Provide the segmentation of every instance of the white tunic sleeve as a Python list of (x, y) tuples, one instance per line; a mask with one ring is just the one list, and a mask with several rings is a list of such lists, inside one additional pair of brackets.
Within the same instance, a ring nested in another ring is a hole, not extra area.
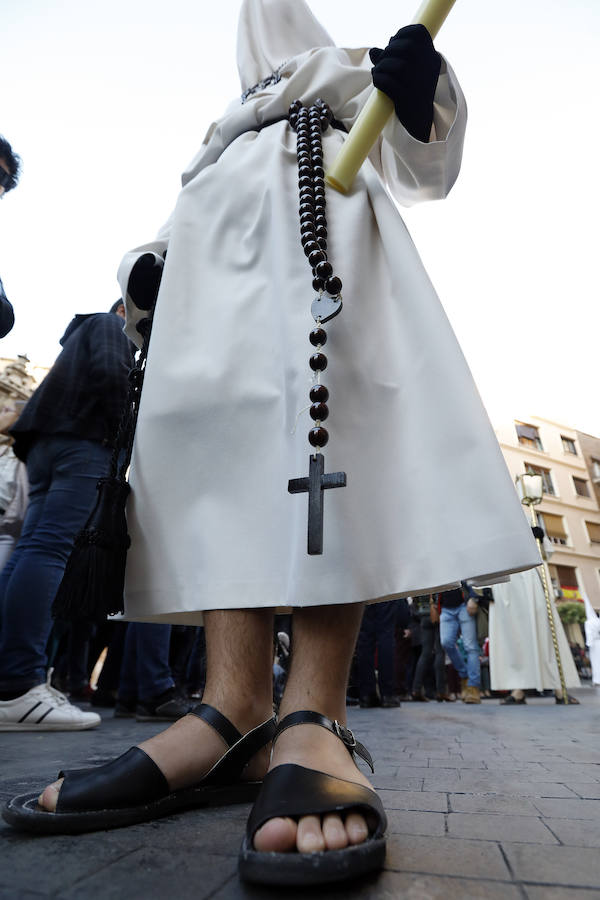
[(394, 114), (386, 125), (380, 140), (369, 157), (395, 200), (403, 206), (410, 206), (420, 201), (442, 199), (447, 196), (459, 174), (467, 115), (466, 101), (452, 69), (442, 56), (442, 65), (434, 99), (434, 115), (430, 142), (423, 143), (409, 134)]

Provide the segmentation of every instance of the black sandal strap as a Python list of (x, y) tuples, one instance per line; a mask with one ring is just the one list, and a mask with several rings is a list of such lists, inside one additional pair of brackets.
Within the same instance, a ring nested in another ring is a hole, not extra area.
[(283, 764), (272, 770), (265, 778), (261, 790), (250, 815), (247, 826), (247, 838), (251, 845), (258, 829), (270, 819), (278, 817), (298, 818), (308, 815), (324, 815), (329, 813), (343, 814), (354, 810), (363, 814), (369, 826), (370, 838), (380, 838), (386, 830), (387, 821), (381, 800), (373, 790), (359, 784), (294, 764)]
[(88, 810), (114, 808), (126, 808), (144, 802), (151, 802), (169, 794), (168, 782), (160, 769), (148, 755), (138, 747), (133, 747), (118, 758), (104, 765), (91, 769), (59, 773), (59, 778), (65, 777), (58, 796), (56, 812), (78, 811), (82, 808)]
[(229, 784), (239, 779), (243, 770), (257, 752), (272, 741), (276, 728), (276, 721), (274, 717), (255, 728), (245, 735), (226, 752), (207, 774), (203, 780), (207, 784)]
[(205, 703), (201, 703), (190, 710), (190, 713), (202, 719), (212, 726), (223, 739), (230, 749), (241, 740), (242, 735), (228, 719), (215, 708)]
[(352, 756), (356, 755), (363, 759), (374, 774), (374, 767), (372, 758), (366, 747), (361, 743), (357, 741), (352, 731), (336, 720), (331, 720), (318, 712), (307, 710), (292, 712), (279, 722), (273, 740), (273, 745), (280, 734), (288, 728), (302, 724), (314, 724), (325, 728), (341, 739)]

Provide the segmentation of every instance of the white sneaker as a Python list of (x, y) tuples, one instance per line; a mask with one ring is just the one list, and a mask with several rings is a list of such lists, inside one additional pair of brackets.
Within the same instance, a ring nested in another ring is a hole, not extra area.
[(66, 731), (91, 729), (99, 725), (102, 718), (96, 713), (83, 711), (70, 703), (65, 695), (51, 686), (50, 681), (52, 673), (50, 668), (46, 683), (35, 686), (26, 693), (12, 700), (0, 702), (0, 731)]

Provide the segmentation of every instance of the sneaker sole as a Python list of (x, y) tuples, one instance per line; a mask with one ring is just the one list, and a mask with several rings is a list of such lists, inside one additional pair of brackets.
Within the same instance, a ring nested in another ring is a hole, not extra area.
[(71, 731), (88, 730), (99, 726), (101, 722), (87, 723), (54, 723), (41, 723), (39, 724), (22, 722), (24, 723), (0, 723), (0, 732), (48, 731)]

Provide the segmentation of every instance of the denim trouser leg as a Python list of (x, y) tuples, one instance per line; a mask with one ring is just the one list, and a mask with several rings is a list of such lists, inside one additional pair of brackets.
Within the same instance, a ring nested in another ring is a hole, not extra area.
[(423, 617), (421, 624), (421, 633), (422, 639), (421, 652), (419, 656), (415, 670), (412, 688), (413, 693), (419, 693), (423, 687), (424, 679), (427, 669), (431, 665), (432, 660), (434, 637), (433, 626), (427, 618)]
[(123, 664), (119, 689), (119, 696), (128, 699), (136, 697), (139, 701), (144, 702), (151, 700), (173, 687), (174, 683), (169, 666), (170, 625), (142, 623), (130, 623), (127, 632)]
[(0, 690), (26, 690), (44, 681), (47, 662), (45, 649), (51, 626), (51, 605), (62, 578), (75, 536), (84, 524), (95, 502), (97, 480), (109, 470), (110, 450), (99, 443), (62, 435), (42, 437), (35, 441), (28, 454), (27, 467), (30, 486), (29, 505), (20, 539), (0, 578)]
[(433, 624), (434, 644), (434, 669), (436, 688), (436, 692), (441, 695), (447, 694), (448, 689), (446, 680), (445, 653), (441, 645), (440, 638), (440, 631), (439, 624)]
[(440, 640), (443, 647), (458, 674), (461, 679), (468, 677), (468, 671), (464, 660), (456, 645), (457, 640), (460, 627), (459, 613), (460, 607), (455, 609), (443, 607), (441, 611), (440, 622)]
[(391, 696), (396, 693), (395, 664), (395, 601), (385, 601), (374, 605), (374, 609), (376, 624), (376, 636), (378, 652), (378, 680), (381, 697)]
[(480, 687), (481, 681), (480, 660), (479, 662), (480, 649), (477, 638), (476, 617), (469, 615), (465, 603), (459, 607), (459, 619), (464, 648), (467, 654), (468, 685), (473, 686)]
[(376, 641), (376, 631), (374, 615), (374, 606), (367, 606), (364, 611), (356, 649), (358, 690), (360, 696), (374, 695), (376, 691), (374, 660)]

